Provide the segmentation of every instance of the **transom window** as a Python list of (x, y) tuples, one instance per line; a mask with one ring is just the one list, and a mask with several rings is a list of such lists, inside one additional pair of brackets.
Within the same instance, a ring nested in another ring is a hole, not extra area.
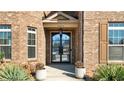
[(109, 28), (108, 26), (109, 32), (109, 60), (119, 60), (124, 61), (124, 23), (109, 23)]
[(32, 27), (28, 27), (28, 32), (27, 30), (28, 34), (28, 58), (36, 58), (36, 28)]
[(4, 53), (5, 59), (11, 59), (11, 26), (9, 25), (0, 25), (0, 52)]

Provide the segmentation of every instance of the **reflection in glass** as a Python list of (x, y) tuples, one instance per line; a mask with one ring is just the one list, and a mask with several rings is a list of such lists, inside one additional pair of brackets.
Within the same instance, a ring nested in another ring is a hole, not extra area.
[(119, 42), (118, 43), (118, 38), (114, 38), (114, 40), (113, 38), (114, 44), (118, 44)]
[(54, 55), (53, 53), (52, 57), (52, 61), (55, 62), (60, 62), (60, 55)]
[(120, 25), (118, 23), (114, 23), (113, 25), (114, 27), (118, 27)]
[(65, 61), (69, 61), (69, 55), (62, 55), (62, 60)]
[(35, 56), (35, 47), (29, 46), (28, 47), (28, 58), (34, 58)]
[(61, 35), (57, 34), (53, 36), (52, 39), (53, 40), (60, 40), (60, 36)]
[(62, 40), (69, 40), (70, 37), (68, 35), (64, 34), (62, 36)]
[(109, 44), (113, 44), (114, 40), (113, 42), (113, 38), (109, 38)]
[(4, 32), (0, 32), (0, 39), (3, 39), (4, 37)]
[(124, 44), (124, 39), (123, 38), (119, 38), (119, 44)]
[(52, 54), (59, 54), (59, 48), (53, 48), (52, 50)]
[(119, 37), (124, 37), (124, 30), (119, 30)]
[(8, 39), (11, 39), (11, 32), (8, 32)]
[(54, 48), (55, 47), (59, 47), (60, 45), (60, 41), (56, 40), (55, 40), (52, 42)]
[(66, 40), (62, 41), (63, 48), (64, 47), (69, 47), (69, 40)]
[(114, 30), (114, 37), (116, 37), (117, 39), (118, 35), (118, 30)]
[(109, 38), (112, 38), (113, 36), (113, 30), (109, 30)]
[(124, 23), (109, 23), (109, 27), (124, 27)]
[(63, 50), (63, 54), (69, 54), (69, 48), (64, 48)]
[(114, 46), (114, 47), (110, 46), (109, 49), (109, 59), (112, 60), (123, 60), (123, 55), (122, 50), (123, 52), (122, 47), (120, 47)]

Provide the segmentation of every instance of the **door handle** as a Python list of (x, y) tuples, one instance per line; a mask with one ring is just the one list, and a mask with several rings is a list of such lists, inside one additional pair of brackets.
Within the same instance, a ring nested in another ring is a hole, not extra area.
[(63, 47), (59, 47), (59, 54), (61, 54), (62, 56), (63, 52)]
[(61, 54), (61, 50), (59, 46), (59, 54)]
[(61, 50), (61, 54), (63, 54), (63, 47)]

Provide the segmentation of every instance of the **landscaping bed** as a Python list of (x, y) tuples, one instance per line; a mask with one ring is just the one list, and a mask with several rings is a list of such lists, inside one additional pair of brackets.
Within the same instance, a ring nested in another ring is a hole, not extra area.
[(20, 63), (10, 62), (4, 62), (6, 61), (0, 63), (0, 81), (32, 81), (37, 80), (36, 77), (36, 71), (40, 69), (44, 66), (42, 63), (36, 63), (32, 64), (28, 63), (24, 62), (26, 63), (22, 63), (18, 64)]
[(124, 66), (120, 64), (102, 64), (104, 65), (99, 65), (96, 69), (94, 73), (93, 80), (98, 81), (124, 81)]

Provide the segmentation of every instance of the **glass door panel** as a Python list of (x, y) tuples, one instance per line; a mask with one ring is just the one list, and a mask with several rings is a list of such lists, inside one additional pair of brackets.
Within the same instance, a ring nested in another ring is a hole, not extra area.
[(52, 45), (53, 43), (52, 47), (55, 48), (53, 47), (59, 48), (60, 44), (60, 41), (56, 40), (53, 40)]
[(62, 46), (64, 47), (68, 47), (69, 49), (70, 45), (70, 40), (62, 40)]
[(52, 57), (52, 62), (60, 62), (60, 55), (53, 54)]
[(52, 52), (51, 55), (52, 53), (52, 62), (62, 62), (60, 63), (66, 62), (70, 62), (70, 41), (71, 43), (70, 38), (70, 33), (65, 33), (65, 32), (61, 34), (59, 33), (52, 33), (52, 43), (51, 41), (52, 45), (51, 43), (52, 47), (51, 45), (52, 50), (51, 48)]
[(70, 60), (69, 59), (69, 55), (65, 54), (67, 55), (62, 55), (62, 62), (69, 62)]
[(63, 55), (70, 54), (69, 48), (63, 48)]
[(52, 49), (52, 61), (55, 62), (60, 62), (60, 56), (59, 51), (59, 47), (55, 46), (57, 47), (54, 46)]

